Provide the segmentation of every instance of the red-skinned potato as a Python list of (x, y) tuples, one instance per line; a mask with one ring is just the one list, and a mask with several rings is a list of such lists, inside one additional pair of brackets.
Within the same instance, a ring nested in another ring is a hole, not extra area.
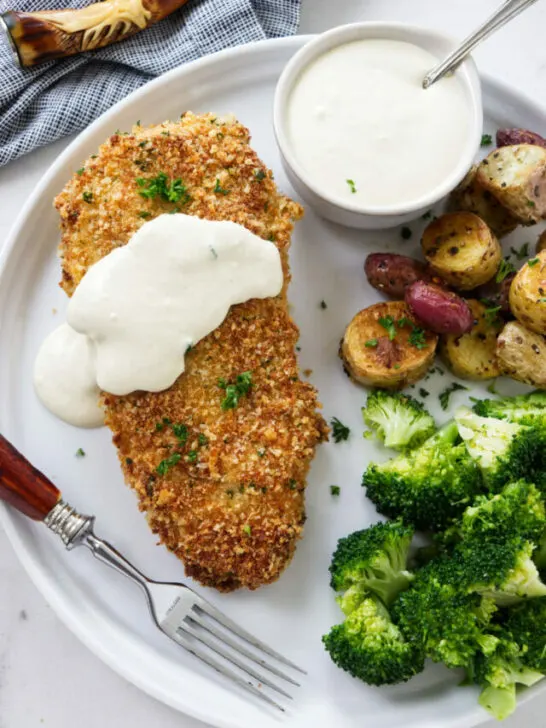
[(396, 300), (403, 299), (407, 287), (418, 280), (430, 280), (431, 276), (430, 270), (426, 264), (410, 257), (388, 253), (374, 253), (367, 256), (364, 266), (365, 273), (371, 286), (388, 296)]
[(546, 139), (536, 133), (529, 130), (517, 128), (506, 128), (497, 130), (496, 139), (497, 147), (509, 146), (523, 144), (529, 144), (546, 148)]
[(505, 318), (509, 318), (511, 313), (509, 298), (510, 287), (516, 275), (515, 272), (509, 274), (498, 284), (495, 279), (465, 294), (470, 298), (482, 301), (487, 301), (488, 306), (493, 307), (501, 306), (499, 313)]
[(472, 329), (474, 322), (474, 317), (470, 308), (465, 300), (453, 293), (435, 284), (422, 281), (417, 281), (406, 290), (405, 300), (413, 315), (429, 330), (439, 334), (448, 334), (461, 335), (467, 333)]

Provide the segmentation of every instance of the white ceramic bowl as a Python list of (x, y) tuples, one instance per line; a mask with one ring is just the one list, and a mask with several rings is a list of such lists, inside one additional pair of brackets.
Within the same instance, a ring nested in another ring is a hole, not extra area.
[(425, 196), (411, 204), (378, 209), (335, 197), (321, 188), (320, 181), (310, 177), (298, 162), (297, 156), (291, 146), (287, 131), (287, 108), (292, 90), (303, 70), (321, 55), (343, 44), (364, 39), (380, 39), (405, 41), (421, 47), (441, 60), (456, 46), (456, 41), (450, 37), (435, 31), (404, 24), (371, 22), (352, 24), (338, 27), (316, 37), (295, 54), (286, 66), (277, 84), (274, 102), (274, 129), (284, 168), (294, 188), (307, 204), (313, 207), (319, 215), (342, 225), (364, 229), (379, 229), (393, 227), (417, 218), (448, 194), (464, 177), (473, 163), (480, 144), (483, 128), (483, 113), (480, 81), (474, 61), (469, 58), (455, 71), (466, 93), (471, 124), (465, 147), (461, 154), (458, 166), (442, 183)]

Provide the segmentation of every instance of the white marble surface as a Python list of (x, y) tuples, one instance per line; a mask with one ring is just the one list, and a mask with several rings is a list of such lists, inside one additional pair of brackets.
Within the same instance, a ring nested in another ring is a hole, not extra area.
[[(69, 728), (76, 722), (79, 728), (116, 728), (128, 726), (135, 728), (203, 728), (202, 724), (179, 714), (143, 694), (115, 674), (88, 651), (59, 621), (22, 570), (4, 535), (0, 530), (0, 728), (31, 728), (42, 726)], [(502, 0), (334, 0), (303, 0), (301, 32), (306, 33), (324, 30), (337, 24), (360, 20), (403, 20), (448, 30), (461, 37), (469, 31), (499, 4)], [(543, 38), (546, 25), (546, 2), (542, 1), (488, 41), (476, 54), (481, 69), (517, 86), (526, 93), (543, 99), (546, 109), (546, 45)], [(15, 215), (44, 171), (66, 144), (64, 140), (34, 153), (0, 170), (0, 246), (5, 238)], [(541, 728), (545, 725), (546, 693), (521, 707), (517, 714), (502, 724), (507, 728)]]

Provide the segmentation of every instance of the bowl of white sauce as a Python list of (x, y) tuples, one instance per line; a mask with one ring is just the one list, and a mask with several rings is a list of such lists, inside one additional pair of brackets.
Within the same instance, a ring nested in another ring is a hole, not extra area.
[(338, 27), (311, 40), (287, 64), (277, 84), (274, 105), (274, 128), (285, 171), (298, 194), (323, 217), (347, 226), (365, 229), (389, 228), (417, 218), (445, 196), (461, 181), (473, 163), (480, 144), (483, 128), (483, 113), (480, 82), (475, 63), (469, 58), (452, 74), (425, 90), (421, 87), (425, 74), (455, 47), (456, 40), (435, 31), (395, 23), (362, 23)]

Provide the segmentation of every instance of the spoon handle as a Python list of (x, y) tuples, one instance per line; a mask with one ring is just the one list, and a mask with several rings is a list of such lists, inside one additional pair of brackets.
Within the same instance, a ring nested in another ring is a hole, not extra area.
[(453, 70), (473, 51), (476, 46), (537, 1), (538, 0), (506, 0), (491, 17), (486, 20), (480, 27), (463, 41), (448, 57), (429, 72), (423, 80), (423, 88), (427, 89), (447, 73)]

